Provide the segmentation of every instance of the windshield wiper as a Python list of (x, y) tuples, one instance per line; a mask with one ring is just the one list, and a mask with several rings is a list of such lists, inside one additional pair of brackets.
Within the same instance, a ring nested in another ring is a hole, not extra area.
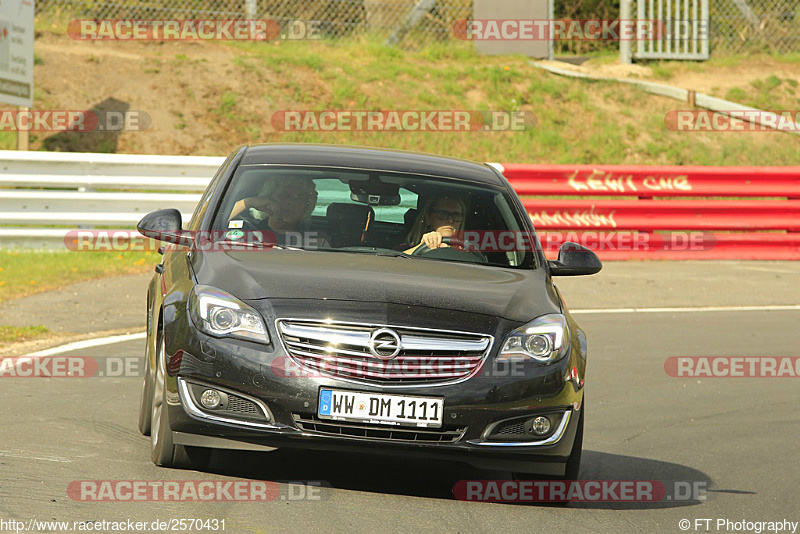
[(264, 242), (260, 243), (256, 243), (245, 241), (240, 241), (230, 240), (226, 239), (213, 242), (216, 244), (219, 243), (223, 243), (230, 244), (234, 246), (238, 246), (250, 248), (265, 248), (263, 249), (276, 248), (286, 250), (305, 250), (305, 249), (296, 247), (292, 247), (275, 243)]
[(378, 256), (395, 257), (399, 257), (408, 258), (412, 257), (410, 255), (403, 252), (398, 251), (394, 252), (384, 251), (386, 252), (377, 252), (374, 254)]

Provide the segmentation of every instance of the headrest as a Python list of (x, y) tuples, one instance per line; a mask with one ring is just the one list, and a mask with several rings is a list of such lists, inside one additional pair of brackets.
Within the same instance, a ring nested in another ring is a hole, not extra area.
[(372, 207), (364, 204), (336, 203), (331, 203), (327, 208), (327, 218), (345, 224), (351, 223), (356, 224), (361, 224), (361, 230), (367, 220), (374, 220), (374, 211)]
[(413, 225), (419, 212), (419, 210), (415, 208), (410, 208), (405, 212), (404, 217), (404, 223), (405, 227), (410, 229)]

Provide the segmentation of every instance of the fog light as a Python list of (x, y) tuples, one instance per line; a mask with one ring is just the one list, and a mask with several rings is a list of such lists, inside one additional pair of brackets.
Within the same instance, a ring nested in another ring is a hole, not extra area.
[(532, 420), (531, 431), (535, 434), (539, 436), (545, 435), (549, 433), (551, 428), (551, 423), (549, 418), (543, 416), (539, 416)]
[(221, 396), (216, 390), (208, 389), (202, 392), (200, 401), (203, 406), (208, 409), (215, 409), (220, 405), (221, 401)]

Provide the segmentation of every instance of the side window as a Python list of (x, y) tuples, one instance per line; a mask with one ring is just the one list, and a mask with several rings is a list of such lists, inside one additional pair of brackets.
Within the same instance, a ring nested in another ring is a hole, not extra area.
[(523, 236), (514, 243), (522, 243), (522, 249), (515, 247), (511, 250), (505, 250), (505, 256), (509, 266), (515, 267), (523, 265), (526, 253), (527, 243), (530, 243), (527, 237), (527, 232), (519, 226), (518, 222), (510, 208), (508, 203), (500, 193), (494, 196), (494, 204), (495, 208), (502, 219), (502, 225), (507, 232), (511, 232), (516, 236)]
[(211, 197), (216, 189), (219, 181), (224, 172), (228, 167), (235, 153), (229, 156), (217, 171), (200, 200), (193, 214), (188, 226), (188, 230), (193, 231), (197, 230), (209, 205)]
[(333, 203), (347, 203), (351, 204), (355, 203), (350, 198), (350, 190), (349, 185), (338, 180), (334, 179), (325, 179), (321, 180), (315, 180), (315, 184), (317, 191), (318, 197), (316, 206), (311, 216), (326, 216), (328, 206)]

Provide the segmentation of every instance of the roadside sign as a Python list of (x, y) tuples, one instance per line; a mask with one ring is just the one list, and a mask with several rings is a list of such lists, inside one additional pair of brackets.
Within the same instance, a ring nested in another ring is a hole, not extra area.
[(0, 102), (25, 107), (32, 107), (33, 103), (34, 31), (34, 0), (0, 0)]

